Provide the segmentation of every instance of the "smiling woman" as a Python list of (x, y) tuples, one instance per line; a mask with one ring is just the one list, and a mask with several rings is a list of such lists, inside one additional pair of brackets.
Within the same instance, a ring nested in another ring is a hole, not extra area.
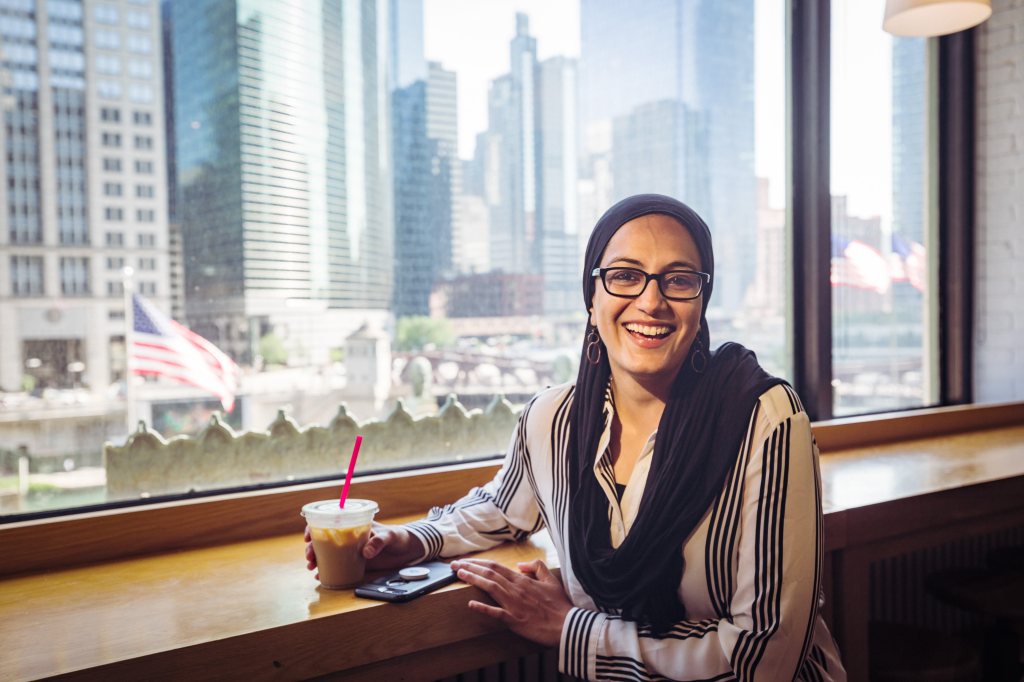
[[(401, 526), (378, 526), (363, 552), (372, 568), (460, 555), (521, 539), (546, 527), (555, 547), (562, 573), (556, 578), (540, 560), (520, 564), (518, 572), (489, 560), (463, 559), (451, 563), (460, 579), (487, 592), (497, 605), (471, 601), (469, 608), (498, 620), (523, 637), (559, 649), (559, 668), (566, 674), (584, 679), (716, 678), (842, 680), (846, 677), (836, 646), (820, 614), (822, 509), (817, 455), (808, 418), (794, 390), (762, 370), (752, 352), (732, 342), (711, 351), (707, 309), (714, 282), (715, 263), (709, 228), (694, 210), (667, 196), (648, 194), (627, 198), (606, 211), (591, 234), (584, 265), (583, 298), (590, 314), (577, 381), (542, 391), (524, 409), (502, 467), (493, 480), (451, 505), (434, 509), (426, 519)], [(307, 547), (310, 569), (316, 561)]]

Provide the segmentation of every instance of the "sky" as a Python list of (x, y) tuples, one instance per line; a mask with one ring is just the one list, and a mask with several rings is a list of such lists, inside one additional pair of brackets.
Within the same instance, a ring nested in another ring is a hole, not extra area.
[[(890, 214), (891, 136), (890, 76), (891, 38), (880, 29), (884, 0), (833, 0), (833, 46), (832, 193), (848, 195), (850, 213), (862, 216)], [(509, 71), (509, 43), (515, 34), (515, 13), (524, 12), (530, 17), (530, 33), (537, 39), (538, 59), (559, 55), (580, 56), (579, 0), (424, 0), (424, 49), (427, 58), (458, 74), (459, 155), (471, 158), (476, 134), (487, 127), (487, 92), (490, 81)], [(780, 208), (785, 202), (785, 0), (755, 0), (755, 99), (756, 105), (755, 172), (771, 181), (771, 203)], [(856, 34), (856, 46), (849, 39)]]
[(424, 51), (428, 60), (440, 62), (445, 68), (458, 72), (459, 154), (464, 158), (472, 158), (475, 135), (487, 127), (487, 92), (490, 81), (509, 71), (509, 43), (515, 37), (516, 12), (524, 12), (530, 17), (530, 32), (537, 40), (538, 60), (556, 56), (578, 57), (580, 52), (579, 15), (579, 0), (424, 0)]

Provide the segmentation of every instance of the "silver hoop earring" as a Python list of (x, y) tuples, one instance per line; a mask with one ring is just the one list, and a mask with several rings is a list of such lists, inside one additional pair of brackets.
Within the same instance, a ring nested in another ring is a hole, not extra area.
[(585, 352), (586, 358), (589, 364), (595, 366), (600, 363), (602, 354), (601, 347), (601, 340), (597, 332), (596, 328), (592, 328), (587, 337), (587, 344)]
[(694, 338), (694, 347), (691, 352), (690, 357), (690, 361), (691, 367), (696, 374), (701, 374), (706, 370), (709, 360), (708, 356), (703, 349), (699, 337)]

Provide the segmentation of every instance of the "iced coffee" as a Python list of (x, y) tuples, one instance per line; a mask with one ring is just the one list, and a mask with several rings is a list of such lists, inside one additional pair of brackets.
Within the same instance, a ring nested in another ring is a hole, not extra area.
[(312, 503), (304, 506), (302, 512), (308, 523), (321, 584), (324, 588), (337, 589), (352, 587), (362, 581), (365, 567), (362, 551), (369, 537), (371, 523), (378, 508), (376, 503), (368, 500), (348, 499), (342, 509), (337, 499)]

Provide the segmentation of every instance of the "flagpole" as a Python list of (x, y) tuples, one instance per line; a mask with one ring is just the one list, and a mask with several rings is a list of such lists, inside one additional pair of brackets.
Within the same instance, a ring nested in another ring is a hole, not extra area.
[(125, 334), (125, 416), (127, 427), (126, 441), (134, 432), (136, 427), (136, 397), (132, 355), (132, 346), (134, 338), (134, 310), (132, 297), (133, 291), (133, 277), (134, 271), (131, 266), (125, 266), (122, 271), (123, 277), (123, 287)]

